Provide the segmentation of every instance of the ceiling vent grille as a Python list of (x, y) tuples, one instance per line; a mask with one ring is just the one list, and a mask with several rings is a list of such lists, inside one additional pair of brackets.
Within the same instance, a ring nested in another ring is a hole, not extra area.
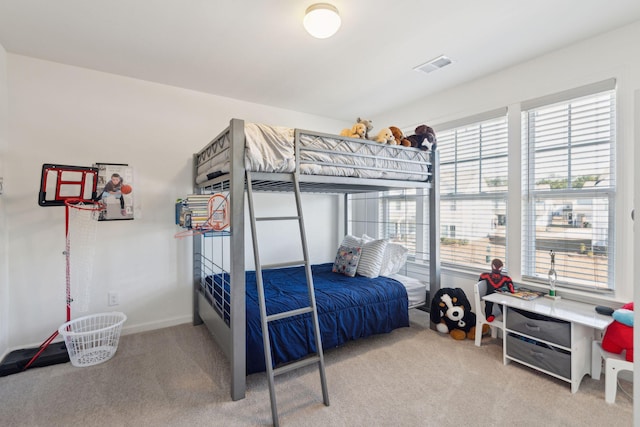
[(429, 73), (436, 70), (445, 67), (453, 62), (446, 56), (442, 55), (429, 61), (414, 68), (414, 70), (419, 71), (426, 73)]

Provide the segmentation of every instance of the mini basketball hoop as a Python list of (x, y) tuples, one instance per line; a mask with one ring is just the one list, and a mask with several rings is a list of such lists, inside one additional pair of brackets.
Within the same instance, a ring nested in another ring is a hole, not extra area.
[(174, 237), (179, 238), (202, 234), (209, 232), (219, 232), (223, 231), (230, 226), (230, 210), (228, 204), (228, 195), (217, 193), (211, 196), (207, 202), (207, 209), (208, 215), (206, 221), (199, 225), (187, 226), (188, 229), (180, 232), (176, 233)]
[(230, 226), (230, 213), (228, 207), (228, 200), (227, 196), (218, 193), (211, 196), (208, 203), (209, 217), (207, 223), (213, 231), (221, 231)]

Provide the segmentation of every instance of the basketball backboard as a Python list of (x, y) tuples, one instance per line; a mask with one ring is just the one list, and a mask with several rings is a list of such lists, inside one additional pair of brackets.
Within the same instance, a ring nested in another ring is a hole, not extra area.
[(79, 199), (82, 201), (91, 201), (96, 199), (97, 195), (97, 182), (98, 168), (85, 166), (72, 166), (49, 164), (43, 164), (42, 169), (40, 190), (38, 202), (40, 206), (64, 206), (66, 199)]

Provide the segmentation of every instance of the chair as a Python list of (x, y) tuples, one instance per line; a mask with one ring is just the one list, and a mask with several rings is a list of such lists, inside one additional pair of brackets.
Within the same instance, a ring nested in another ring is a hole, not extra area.
[(483, 325), (486, 324), (490, 326), (491, 330), (491, 338), (497, 338), (499, 329), (503, 331), (504, 335), (504, 326), (502, 313), (496, 314), (496, 310), (500, 311), (497, 304), (494, 304), (494, 314), (495, 318), (492, 322), (488, 322), (485, 313), (485, 304), (482, 298), (487, 292), (487, 284), (485, 280), (481, 280), (474, 285), (474, 297), (476, 312), (476, 319), (475, 342), (475, 346), (481, 346), (482, 333)]
[(633, 363), (626, 360), (624, 354), (617, 354), (609, 352), (603, 349), (600, 341), (592, 341), (592, 356), (591, 377), (599, 381), (602, 368), (602, 360), (604, 360), (605, 372), (605, 401), (608, 403), (615, 403), (617, 388), (617, 380), (618, 372), (625, 370), (633, 372)]

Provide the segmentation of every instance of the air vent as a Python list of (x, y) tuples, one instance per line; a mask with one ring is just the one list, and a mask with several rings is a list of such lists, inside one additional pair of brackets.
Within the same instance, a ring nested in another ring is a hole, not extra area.
[(426, 73), (429, 73), (436, 70), (444, 67), (452, 63), (451, 59), (443, 55), (440, 56), (429, 61), (414, 68), (414, 70), (419, 71)]

